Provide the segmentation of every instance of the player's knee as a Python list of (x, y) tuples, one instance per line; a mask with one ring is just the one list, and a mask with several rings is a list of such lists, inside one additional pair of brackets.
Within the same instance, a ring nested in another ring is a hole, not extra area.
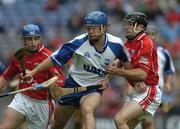
[(88, 105), (84, 106), (82, 106), (82, 115), (91, 114), (93, 114), (94, 110), (94, 108), (92, 106)]
[(114, 117), (114, 121), (116, 125), (121, 125), (125, 123), (126, 121), (122, 118), (124, 117), (120, 117), (116, 115)]

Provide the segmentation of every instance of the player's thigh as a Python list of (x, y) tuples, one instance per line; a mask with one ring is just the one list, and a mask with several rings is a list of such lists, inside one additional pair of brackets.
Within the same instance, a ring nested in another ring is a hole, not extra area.
[(76, 107), (69, 105), (62, 105), (64, 106), (57, 104), (56, 103), (53, 115), (53, 121), (57, 123), (58, 122), (66, 123), (71, 116), (74, 112), (76, 109)]
[(83, 114), (83, 110), (88, 110), (86, 111), (90, 110), (88, 111), (94, 111), (95, 108), (100, 104), (101, 100), (101, 94), (97, 92), (92, 92), (94, 93), (91, 93), (82, 97), (80, 101), (80, 104), (82, 112)]
[(132, 101), (124, 105), (122, 109), (115, 115), (115, 119), (118, 120), (118, 119), (128, 122), (136, 119), (140, 119), (144, 114), (144, 110), (143, 109), (139, 104), (139, 103), (135, 101)]
[(20, 126), (25, 120), (25, 116), (14, 109), (10, 108), (7, 108), (7, 109), (4, 114), (2, 122), (0, 126), (0, 128), (4, 128), (9, 129), (14, 128), (14, 129)]

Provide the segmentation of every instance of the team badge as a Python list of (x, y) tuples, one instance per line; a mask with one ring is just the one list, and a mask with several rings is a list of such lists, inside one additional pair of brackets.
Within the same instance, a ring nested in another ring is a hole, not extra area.
[(90, 58), (90, 56), (89, 52), (85, 52), (84, 55), (85, 57)]
[(110, 63), (110, 59), (105, 59), (105, 65), (109, 65)]
[(134, 55), (135, 54), (135, 50), (133, 49), (131, 49), (131, 55)]
[(140, 63), (148, 64), (149, 62), (147, 57), (143, 56), (142, 56), (140, 60)]

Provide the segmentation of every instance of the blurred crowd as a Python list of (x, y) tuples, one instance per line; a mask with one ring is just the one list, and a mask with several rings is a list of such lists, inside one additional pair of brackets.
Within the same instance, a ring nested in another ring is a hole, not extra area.
[[(145, 13), (149, 18), (149, 24), (152, 24), (156, 26), (159, 32), (159, 43), (170, 51), (172, 55), (176, 69), (176, 80), (174, 82), (174, 91), (171, 95), (175, 98), (172, 101), (172, 105), (176, 107), (180, 106), (180, 93), (178, 93), (180, 90), (180, 80), (177, 79), (180, 77), (180, 0), (37, 0), (0, 0), (0, 59), (5, 66), (9, 63), (13, 53), (22, 46), (20, 37), (19, 33), (19, 29), (24, 25), (28, 23), (33, 23), (38, 25), (43, 33), (42, 41), (47, 47), (54, 51), (63, 43), (76, 36), (83, 32), (83, 19), (85, 15), (89, 12), (93, 10), (99, 10), (103, 11), (107, 14), (108, 18), (110, 24), (109, 33), (120, 37), (124, 40), (122, 29), (123, 23), (123, 18), (127, 13), (135, 11), (141, 11)], [(108, 90), (104, 92), (103, 99), (102, 108), (98, 109), (98, 114), (106, 117), (113, 116), (117, 109), (122, 106), (126, 92), (126, 82), (118, 77), (112, 81), (110, 86)], [(165, 113), (168, 109), (168, 112), (172, 106), (166, 106), (164, 109)], [(172, 112), (180, 112), (174, 108), (173, 108)]]

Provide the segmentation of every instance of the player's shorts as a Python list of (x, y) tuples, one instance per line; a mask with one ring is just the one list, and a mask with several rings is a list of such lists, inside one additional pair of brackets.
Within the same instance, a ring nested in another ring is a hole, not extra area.
[(79, 92), (63, 96), (60, 97), (57, 101), (58, 104), (61, 105), (68, 105), (79, 106), (80, 105), (80, 101), (81, 97), (82, 97), (91, 93), (96, 92), (100, 94), (103, 92), (97, 89), (90, 89), (92, 90), (82, 91), (84, 92)]
[[(100, 94), (102, 93), (102, 91), (98, 89), (91, 89), (86, 91), (80, 92), (76, 92), (68, 95), (62, 96), (57, 100), (57, 103), (60, 105), (69, 105), (78, 106), (80, 105), (80, 101), (81, 97), (91, 93), (96, 92)], [(71, 76), (67, 76), (69, 77), (65, 80), (64, 87), (69, 88), (79, 87), (79, 84), (76, 83)]]
[(133, 90), (128, 96), (127, 102), (129, 102), (133, 100), (138, 102), (141, 106), (146, 112), (145, 117), (148, 116), (153, 116), (160, 104), (161, 103), (162, 93), (159, 87), (157, 86), (148, 86), (147, 90), (145, 91), (147, 92), (139, 93), (137, 91)]
[(28, 127), (28, 129), (46, 129), (46, 127), (48, 123), (49, 110), (48, 105), (48, 101), (43, 100), (39, 100), (33, 99), (23, 94), (19, 93), (20, 94), (16, 94), (13, 100), (8, 106), (10, 108), (14, 109), (25, 116), (26, 118), (26, 123)]

